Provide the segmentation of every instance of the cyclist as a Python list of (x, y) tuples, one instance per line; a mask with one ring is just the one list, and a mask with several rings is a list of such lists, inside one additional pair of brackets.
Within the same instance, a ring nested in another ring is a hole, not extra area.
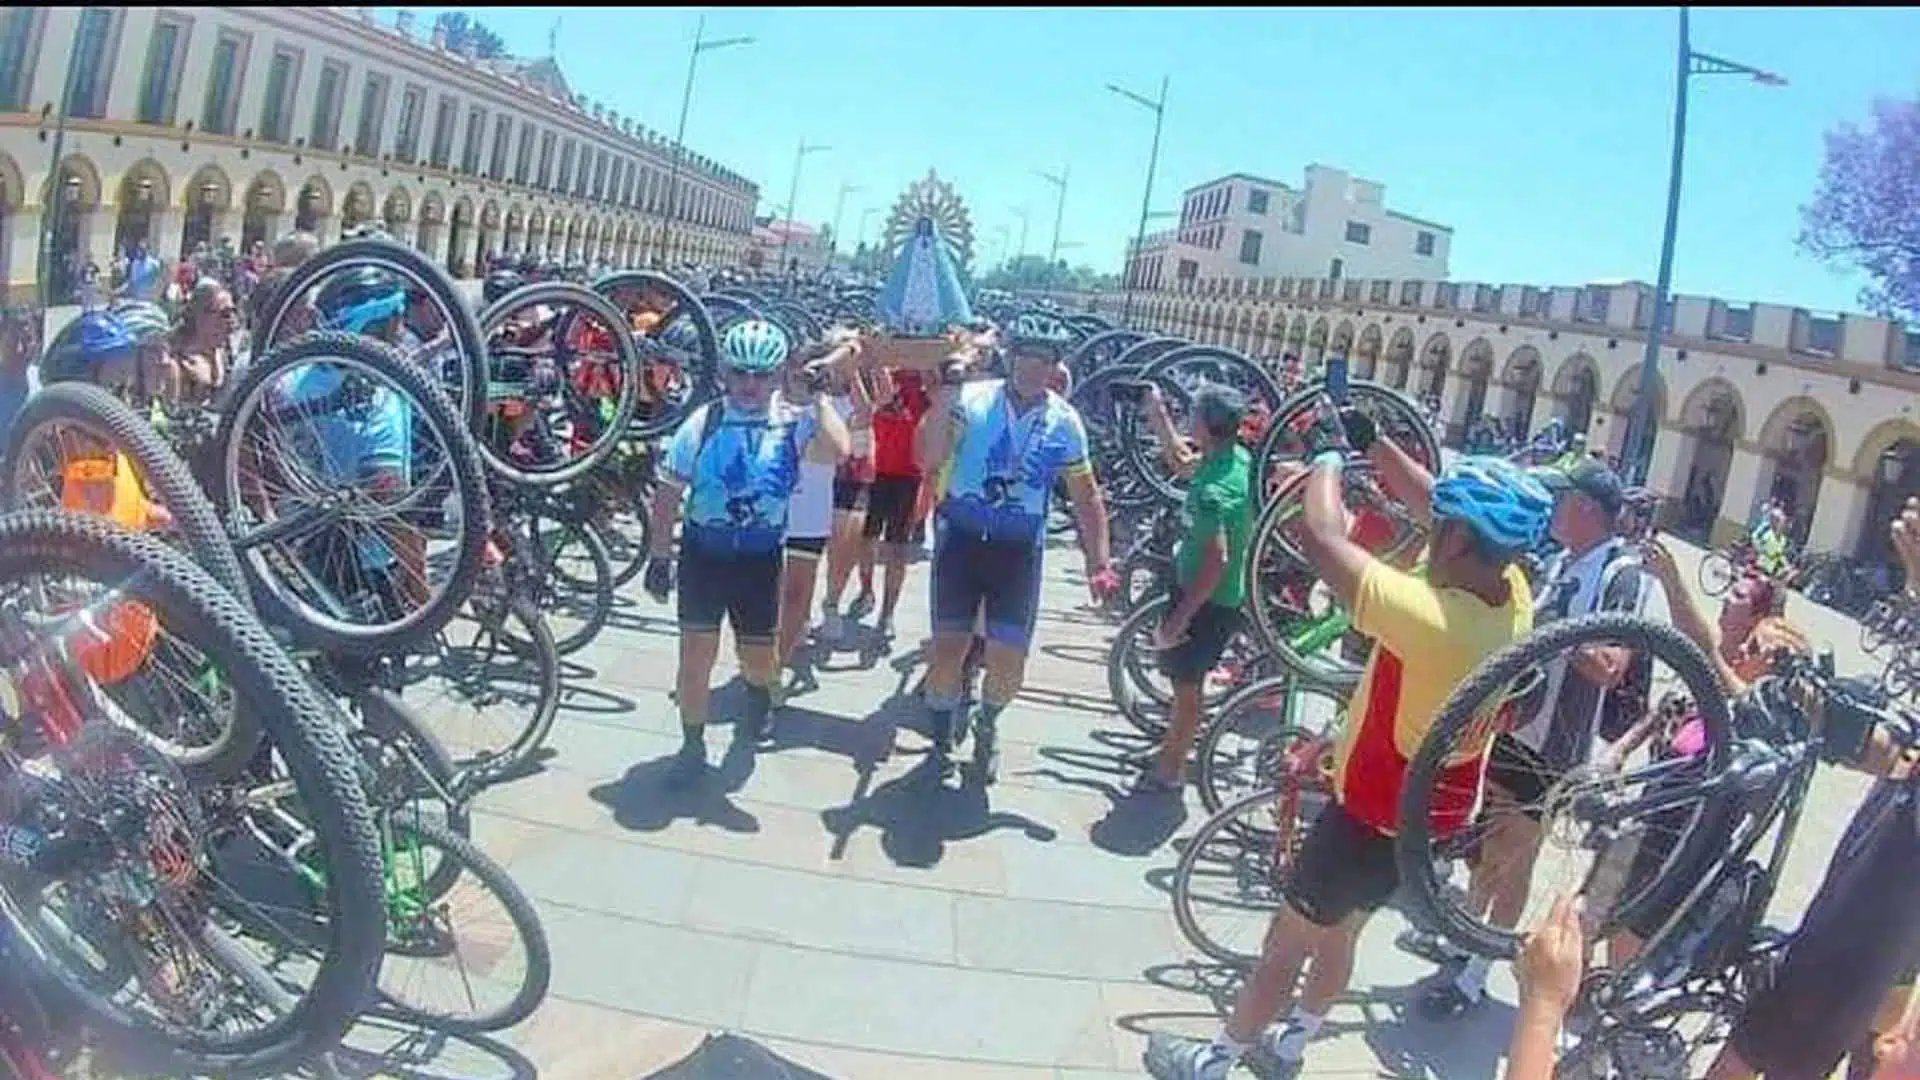
[(834, 525), (834, 489), (839, 463), (852, 451), (844, 417), (824, 382), (836, 368), (843, 375), (858, 355), (859, 343), (857, 337), (837, 345), (824, 357), (803, 364), (797, 352), (786, 366), (785, 397), (803, 409), (813, 404), (816, 398), (825, 398), (831, 406), (818, 411), (823, 434), (836, 451), (833, 461), (802, 460), (798, 481), (789, 501), (785, 567), (783, 578), (776, 653), (782, 665), (789, 665), (805, 631), (820, 559), (825, 554)]
[(182, 403), (205, 406), (224, 384), (232, 366), (232, 347), (237, 318), (235, 302), (229, 290), (217, 280), (203, 277), (192, 288), (181, 323), (173, 339), (171, 351), (180, 371), (178, 396)]
[(840, 612), (840, 599), (856, 564), (861, 562), (863, 540), (874, 476), (876, 402), (891, 398), (892, 384), (884, 367), (848, 371), (842, 383), (844, 392), (835, 396), (836, 407), (846, 414), (852, 435), (852, 452), (836, 473), (833, 490), (834, 528), (829, 550), (827, 590), (823, 602), (819, 636), (824, 642), (839, 643), (846, 638), (848, 623), (860, 619), (872, 605), (864, 590), (865, 606), (858, 598), (843, 617)]
[(127, 399), (139, 410), (156, 419), (163, 415), (164, 407), (175, 400), (178, 392), (179, 371), (169, 352), (169, 341), (173, 328), (165, 312), (155, 303), (128, 300), (111, 309), (135, 341), (136, 359), (130, 384), (102, 385)]
[[(1144, 1063), (1156, 1078), (1219, 1080), (1258, 1042), (1261, 1056), (1295, 1066), (1350, 978), (1357, 939), (1371, 916), (1399, 887), (1394, 835), (1406, 770), (1445, 700), (1487, 655), (1530, 631), (1533, 614), (1530, 593), (1516, 558), (1537, 543), (1552, 514), (1552, 497), (1532, 476), (1499, 458), (1458, 458), (1436, 480), (1356, 411), (1341, 416), (1348, 445), (1365, 454), (1388, 489), (1410, 512), (1432, 524), (1425, 575), (1401, 571), (1377, 559), (1348, 538), (1338, 451), (1317, 454), (1304, 494), (1302, 553), (1352, 615), (1354, 628), (1375, 640), (1335, 749), (1333, 794), (1306, 835), (1283, 890), (1286, 902), (1274, 917), (1262, 956), (1220, 1035), (1209, 1042), (1154, 1033)], [(1482, 748), (1443, 769), (1443, 787), (1457, 793), (1436, 813), (1435, 828), (1447, 834), (1464, 826), (1475, 808), (1486, 750)], [(1302, 994), (1283, 1027), (1267, 1029), (1287, 1008), (1309, 959), (1312, 965)]]
[(1789, 559), (1791, 545), (1786, 511), (1776, 502), (1769, 502), (1749, 535), (1756, 563), (1761, 572), (1773, 578), (1784, 578), (1790, 568)]
[[(757, 740), (769, 734), (772, 683), (777, 673), (775, 648), (783, 545), (787, 531), (789, 501), (799, 479), (801, 459), (832, 463), (839, 450), (823, 432), (824, 396), (805, 410), (781, 399), (773, 387), (792, 347), (785, 333), (769, 322), (752, 318), (730, 328), (720, 343), (726, 395), (693, 411), (671, 438), (652, 506), (652, 550), (644, 581), (649, 594), (664, 602), (678, 576), (677, 619), (680, 631), (677, 689), (683, 739), (669, 778), (683, 784), (705, 772), (707, 761), (704, 734), (711, 693), (708, 681), (716, 658), (722, 619), (732, 624), (749, 706), (739, 731)], [(686, 521), (676, 573), (668, 555), (685, 496)]]
[(986, 670), (974, 757), (981, 781), (991, 783), (996, 773), (997, 719), (1020, 688), (1037, 612), (1047, 514), (1054, 484), (1064, 477), (1076, 513), (1087, 578), (1097, 597), (1114, 588), (1105, 504), (1090, 465), (1085, 427), (1076, 409), (1048, 387), (1062, 364), (1061, 342), (1033, 335), (1011, 339), (1011, 378), (974, 381), (959, 387), (946, 375), (918, 429), (916, 446), (923, 471), (937, 472), (951, 461), (952, 469), (939, 509), (932, 577), (933, 625), (932, 657), (925, 685), (931, 715), (932, 763), (943, 782), (951, 773), (950, 753), (965, 739), (968, 718), (956, 715), (963, 668), (977, 619), (984, 617)]
[(904, 582), (907, 558), (922, 485), (919, 467), (914, 455), (914, 435), (931, 402), (919, 371), (902, 369), (890, 375), (882, 372), (882, 401), (875, 410), (873, 422), (874, 438), (873, 476), (860, 552), (860, 592), (852, 607), (860, 613), (871, 609), (876, 556), (884, 557), (885, 571), (877, 634), (884, 641), (892, 640), (894, 617)]
[(1180, 437), (1157, 387), (1149, 384), (1146, 401), (1149, 417), (1170, 467), (1190, 480), (1184, 511), (1186, 528), (1176, 555), (1177, 585), (1156, 636), (1162, 670), (1173, 684), (1171, 723), (1155, 764), (1141, 776), (1135, 791), (1166, 795), (1180, 790), (1187, 757), (1199, 728), (1203, 682), (1240, 626), (1240, 606), (1244, 597), (1244, 559), (1253, 523), (1251, 456), (1237, 438), (1246, 407), (1244, 396), (1229, 387), (1206, 386), (1194, 398), (1190, 439)]
[[(110, 516), (133, 529), (166, 528), (173, 522), (166, 507), (147, 501), (134, 463), (109, 442), (81, 434), (76, 445), (62, 447), (61, 503), (65, 508)], [(73, 345), (40, 372), (44, 385), (80, 380), (113, 389), (132, 385), (138, 366), (138, 341), (119, 316), (105, 311), (90, 311), (79, 316), (72, 338)]]

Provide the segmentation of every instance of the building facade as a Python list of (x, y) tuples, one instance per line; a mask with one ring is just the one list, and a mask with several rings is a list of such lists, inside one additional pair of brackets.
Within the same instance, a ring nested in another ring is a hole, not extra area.
[[(477, 60), (418, 30), (405, 12), (392, 24), (376, 23), (369, 8), (19, 7), (0, 12), (0, 249), (9, 297), (33, 294), (48, 199), (59, 199), (56, 260), (78, 255), (105, 269), (117, 249), (145, 242), (166, 260), (228, 236), (243, 248), (302, 227), (331, 243), (346, 230), (377, 222), (463, 277), (476, 274), (488, 254), (531, 254), (556, 261), (605, 261), (621, 265), (739, 262), (747, 250), (759, 190), (751, 181), (693, 153), (676, 158), (671, 141), (571, 91), (553, 61)], [(64, 91), (69, 102), (59, 169), (53, 179), (58, 103)]]
[(798, 222), (779, 220), (760, 224), (752, 231), (753, 247), (746, 257), (748, 265), (757, 270), (813, 277), (826, 270), (832, 254), (828, 231)]
[(1130, 249), (1127, 272), (1135, 284), (1150, 288), (1171, 288), (1179, 283), (1222, 278), (1302, 277), (1446, 280), (1452, 228), (1386, 208), (1383, 185), (1325, 165), (1309, 165), (1303, 189), (1247, 174), (1233, 174), (1188, 189), (1183, 198), (1177, 227), (1146, 236), (1136, 252)]
[[(1784, 500), (1809, 549), (1886, 559), (1886, 526), (1907, 495), (1920, 493), (1920, 334), (1884, 319), (1854, 314), (1823, 316), (1790, 306), (1682, 295), (1676, 298), (1659, 354), (1654, 412), (1659, 424), (1647, 484), (1664, 495), (1666, 522), (1677, 532), (1722, 542), (1741, 532), (1768, 498)], [(1134, 328), (1229, 347), (1255, 357), (1295, 353), (1312, 365), (1326, 355), (1349, 355), (1352, 375), (1437, 401), (1451, 441), (1488, 415), (1537, 431), (1554, 416), (1588, 437), (1589, 446), (1620, 455), (1638, 398), (1640, 367), (1654, 306), (1652, 288), (1636, 282), (1580, 287), (1543, 287), (1420, 280), (1220, 277), (1134, 294)], [(1059, 295), (1063, 305), (1118, 316), (1126, 304), (1122, 293)]]

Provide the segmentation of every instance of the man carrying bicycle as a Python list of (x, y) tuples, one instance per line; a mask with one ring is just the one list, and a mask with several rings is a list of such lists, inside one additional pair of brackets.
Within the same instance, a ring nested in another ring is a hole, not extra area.
[[(1432, 527), (1424, 574), (1394, 569), (1348, 538), (1341, 474), (1345, 455), (1330, 449), (1317, 455), (1304, 492), (1302, 554), (1348, 609), (1355, 629), (1375, 640), (1335, 749), (1334, 796), (1308, 831), (1282, 888), (1286, 902), (1272, 920), (1260, 960), (1221, 1033), (1210, 1042), (1154, 1033), (1143, 1063), (1159, 1080), (1220, 1080), (1250, 1051), (1285, 1067), (1295, 1065), (1350, 979), (1357, 940), (1371, 916), (1399, 888), (1395, 835), (1406, 772), (1448, 695), (1487, 655), (1531, 631), (1534, 608), (1517, 556), (1533, 547), (1548, 526), (1553, 499), (1537, 480), (1500, 458), (1459, 458), (1437, 480), (1355, 411), (1341, 416), (1347, 444), (1366, 456), (1390, 494)], [(1446, 835), (1464, 827), (1478, 804), (1485, 747), (1443, 766), (1434, 828)], [(1305, 990), (1283, 1026), (1268, 1029), (1291, 1005), (1304, 970)]]
[(1784, 578), (1790, 568), (1790, 553), (1792, 545), (1786, 511), (1776, 502), (1769, 502), (1749, 536), (1756, 563), (1761, 572), (1772, 578)]

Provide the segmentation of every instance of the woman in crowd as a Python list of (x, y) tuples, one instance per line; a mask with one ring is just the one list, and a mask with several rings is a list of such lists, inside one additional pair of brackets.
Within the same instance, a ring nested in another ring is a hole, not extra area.
[(202, 278), (195, 285), (189, 297), (181, 324), (170, 350), (180, 374), (179, 398), (184, 404), (205, 405), (225, 382), (232, 365), (233, 340), (237, 319), (235, 301), (227, 288), (211, 278)]

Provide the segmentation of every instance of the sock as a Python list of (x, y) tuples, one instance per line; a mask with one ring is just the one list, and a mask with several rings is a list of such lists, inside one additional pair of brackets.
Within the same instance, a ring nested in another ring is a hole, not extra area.
[(683, 712), (682, 724), (683, 750), (698, 746), (704, 754), (705, 743), (705, 725), (697, 721), (691, 721)]
[(1269, 1033), (1269, 1049), (1272, 1055), (1283, 1063), (1297, 1063), (1303, 1059), (1305, 1046), (1319, 1031), (1325, 1020), (1325, 1016), (1310, 1013), (1300, 1006), (1295, 1006), (1285, 1025)]
[(750, 724), (757, 726), (766, 720), (771, 708), (771, 692), (769, 687), (746, 683), (747, 714), (746, 718)]
[(1230, 1072), (1246, 1053), (1249, 1045), (1234, 1038), (1223, 1028), (1210, 1043), (1208, 1049), (1209, 1056), (1219, 1055), (1225, 1057), (1226, 1071)]
[(935, 743), (936, 751), (943, 753), (953, 731), (953, 714), (958, 703), (954, 697), (945, 695), (935, 695), (929, 692), (927, 699), (930, 721), (930, 733)]
[(1006, 707), (1005, 703), (998, 703), (982, 702), (978, 713), (980, 724), (988, 728), (996, 725), (998, 719)]
[(1455, 986), (1469, 998), (1477, 999), (1484, 995), (1486, 981), (1492, 961), (1484, 956), (1476, 956), (1467, 957), (1455, 979)]

